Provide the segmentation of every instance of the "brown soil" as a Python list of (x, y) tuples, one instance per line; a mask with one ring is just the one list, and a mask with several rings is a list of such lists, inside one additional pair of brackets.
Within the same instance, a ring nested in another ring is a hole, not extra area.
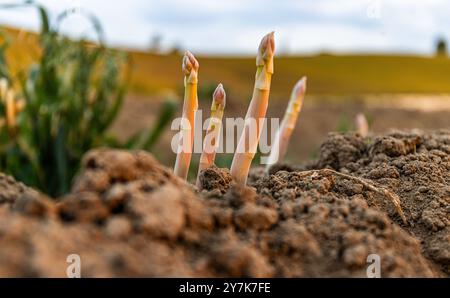
[[(448, 276), (450, 263), (450, 220), (450, 130), (432, 133), (400, 133), (364, 139), (356, 135), (331, 134), (323, 144), (317, 161), (296, 167), (278, 166), (267, 175), (260, 169), (254, 169), (249, 180), (250, 187), (241, 187), (233, 184), (227, 170), (213, 167), (202, 173), (203, 190), (199, 193), (194, 187), (175, 177), (148, 153), (101, 149), (92, 151), (85, 156), (83, 167), (75, 182), (71, 193), (57, 201), (51, 200), (6, 176), (0, 176), (0, 276), (66, 276), (67, 256), (75, 253), (81, 257), (81, 276), (168, 276), (217, 277), (366, 276), (368, 254), (379, 254), (381, 262), (381, 276), (386, 277)], [(398, 195), (407, 223), (403, 222), (388, 194)]]
[[(391, 219), (398, 224), (421, 242), (424, 255), (430, 259), (446, 273), (450, 274), (450, 131), (441, 130), (433, 134), (409, 133), (396, 133), (364, 140), (357, 136), (346, 136), (332, 135), (322, 146), (317, 167), (331, 167), (342, 172), (368, 179), (393, 191), (399, 195), (402, 207), (408, 222), (404, 225), (389, 202), (370, 197), (366, 199), (369, 205), (388, 214)], [(335, 187), (340, 191), (350, 194), (355, 193), (355, 185), (344, 180)], [(345, 151), (355, 153), (346, 155)], [(341, 151), (337, 148), (348, 148)]]

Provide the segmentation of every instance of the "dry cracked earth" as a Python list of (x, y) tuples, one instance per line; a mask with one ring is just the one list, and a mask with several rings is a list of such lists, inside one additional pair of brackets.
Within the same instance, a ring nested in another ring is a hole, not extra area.
[[(81, 277), (361, 277), (366, 277), (368, 255), (377, 254), (381, 259), (381, 277), (449, 277), (450, 271), (450, 130), (429, 132), (413, 131), (363, 138), (356, 134), (330, 134), (321, 147), (318, 159), (298, 166), (276, 164), (267, 175), (260, 168), (253, 169), (247, 187), (234, 185), (227, 169), (209, 168), (201, 174), (202, 191), (172, 175), (171, 170), (161, 165), (149, 153), (103, 149), (93, 150), (84, 156), (83, 166), (75, 180), (70, 194), (58, 199), (51, 199), (5, 175), (0, 175), (0, 277), (65, 277), (68, 264), (65, 259), (72, 253), (81, 256)], [(392, 198), (398, 198), (400, 205), (396, 207)]]

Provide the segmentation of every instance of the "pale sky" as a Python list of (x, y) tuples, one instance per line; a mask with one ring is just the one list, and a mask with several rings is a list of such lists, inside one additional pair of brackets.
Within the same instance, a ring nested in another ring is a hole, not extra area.
[[(277, 51), (284, 53), (347, 52), (389, 52), (424, 54), (433, 54), (435, 40), (439, 35), (450, 41), (450, 1), (446, 0), (289, 0), (282, 1), (256, 0), (160, 0), (128, 0), (124, 1), (92, 0), (41, 0), (40, 2), (49, 8), (53, 21), (58, 13), (68, 8), (79, 7), (96, 15), (102, 23), (108, 44), (132, 48), (145, 49), (149, 47), (152, 36), (161, 35), (163, 48), (169, 48), (176, 44), (181, 50), (188, 49), (195, 53), (210, 54), (253, 54), (257, 47), (258, 42), (265, 33), (272, 31), (276, 32)], [(0, 9), (0, 23), (26, 29), (37, 30), (39, 23), (37, 12), (30, 8), (17, 8), (13, 9)], [(79, 16), (74, 15), (63, 23), (63, 30), (70, 35), (77, 36), (89, 30), (89, 23)], [(13, 0), (0, 0), (0, 3), (20, 3)]]

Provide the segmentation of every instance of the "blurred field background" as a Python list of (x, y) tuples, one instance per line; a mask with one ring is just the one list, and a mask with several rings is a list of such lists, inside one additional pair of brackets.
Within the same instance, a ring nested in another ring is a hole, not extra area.
[[(336, 55), (323, 53), (309, 56), (290, 56), (276, 55), (276, 68), (272, 83), (271, 97), (275, 100), (288, 96), (291, 88), (301, 75), (307, 75), (309, 80), (308, 85), (308, 94), (315, 95), (345, 96), (352, 95), (357, 96), (371, 94), (429, 94), (450, 93), (450, 59), (445, 55), (427, 56), (372, 54)], [(183, 51), (175, 49), (171, 54), (155, 54), (150, 51), (142, 51), (121, 49), (129, 54), (131, 59), (132, 73), (129, 91), (137, 95), (155, 95), (165, 90), (170, 89), (180, 93), (182, 89), (182, 78), (180, 62)], [(245, 97), (250, 97), (254, 80), (255, 56), (209, 56), (196, 55), (201, 63), (201, 84), (199, 88), (200, 95), (208, 94), (221, 82), (226, 86), (229, 94)], [(1, 27), (12, 39), (8, 57), (12, 67), (19, 69), (32, 62), (34, 57), (39, 54), (35, 33), (5, 27)]]
[[(392, 55), (339, 55), (322, 54), (314, 56), (294, 57), (278, 56), (275, 60), (275, 71), (272, 82), (271, 96), (267, 117), (282, 117), (292, 87), (303, 74), (308, 76), (307, 94), (298, 124), (295, 130), (287, 157), (288, 161), (296, 163), (315, 157), (321, 143), (329, 132), (334, 131), (344, 132), (354, 130), (354, 119), (357, 113), (364, 113), (368, 120), (372, 132), (384, 132), (396, 129), (425, 129), (450, 128), (450, 66), (450, 60), (445, 57), (427, 57)], [(168, 89), (182, 94), (182, 78), (180, 74), (180, 66), (181, 56), (173, 54), (169, 55), (159, 55), (142, 52), (131, 52), (133, 67), (131, 85), (132, 94), (127, 98), (126, 107), (114, 127), (119, 135), (130, 135), (130, 122), (142, 128), (152, 122), (150, 116), (157, 107), (161, 98), (158, 94)], [(218, 83), (223, 83), (227, 93), (227, 105), (224, 117), (243, 117), (250, 98), (254, 81), (255, 57), (228, 57), (200, 56), (199, 94), (200, 106), (205, 112), (209, 111), (211, 94)], [(166, 150), (173, 133), (169, 131), (157, 147), (155, 154), (162, 160), (171, 165), (175, 156)], [(223, 153), (216, 163), (223, 166), (229, 166), (232, 156)], [(194, 162), (200, 157), (194, 155)]]
[[(275, 60), (275, 72), (273, 77), (268, 117), (282, 117), (292, 87), (302, 74), (308, 76), (307, 94), (299, 121), (295, 130), (287, 158), (290, 162), (297, 163), (315, 157), (319, 147), (328, 132), (335, 131), (344, 132), (354, 130), (354, 119), (357, 113), (364, 113), (369, 121), (372, 132), (384, 132), (396, 129), (425, 129), (450, 128), (450, 59), (443, 57), (429, 57), (390, 55), (339, 55), (321, 54), (316, 56), (294, 57), (278, 56)], [(131, 133), (129, 123), (135, 121), (137, 127), (150, 124), (152, 111), (158, 107), (158, 93), (166, 89), (174, 90), (181, 95), (182, 90), (182, 79), (180, 75), (180, 65), (181, 57), (177, 55), (159, 55), (141, 52), (131, 52), (133, 62), (132, 89), (133, 94), (128, 97), (125, 110), (114, 127), (119, 134), (127, 135)], [(223, 83), (227, 92), (227, 106), (224, 117), (243, 117), (250, 98), (254, 79), (254, 57), (228, 57), (200, 56), (199, 94), (201, 108), (207, 113), (212, 92), (219, 82)], [(171, 165), (175, 156), (165, 150), (174, 132), (169, 132), (164, 140), (157, 146), (156, 155)], [(218, 160), (218, 165), (229, 166), (232, 155), (223, 155)], [(195, 161), (200, 156), (193, 156)]]
[[(291, 88), (302, 75), (307, 75), (308, 79), (307, 95), (287, 158), (294, 163), (315, 157), (319, 145), (329, 131), (349, 131), (354, 129), (354, 118), (357, 113), (364, 113), (369, 121), (371, 132), (384, 132), (396, 129), (433, 129), (450, 127), (450, 60), (444, 55), (429, 56), (364, 54), (346, 55), (318, 54), (307, 56), (277, 56), (275, 60), (275, 72), (272, 83), (271, 100), (268, 111), (268, 117), (282, 117)], [(179, 99), (179, 108), (177, 114), (181, 113), (183, 85), (183, 77), (181, 71), (181, 51), (176, 51), (166, 54), (156, 54), (149, 51), (124, 50), (129, 54), (131, 71), (130, 85), (123, 107), (116, 122), (112, 125), (112, 133), (120, 139), (126, 139), (138, 131), (154, 123), (167, 93), (176, 94)], [(219, 82), (223, 83), (227, 92), (227, 105), (225, 117), (243, 117), (253, 88), (255, 62), (252, 56), (208, 56), (197, 56), (200, 63), (199, 88), (200, 107), (207, 113), (209, 109), (211, 94)], [(32, 62), (35, 56), (39, 54), (35, 33), (17, 29), (2, 27), (11, 39), (11, 46), (6, 53), (12, 68), (19, 70)], [(169, 150), (171, 138), (176, 132), (168, 130), (155, 146), (154, 154), (164, 163), (171, 166), (176, 155)], [(233, 156), (223, 153), (218, 159), (218, 165), (228, 166)], [(194, 155), (193, 159), (194, 165), (199, 156)]]

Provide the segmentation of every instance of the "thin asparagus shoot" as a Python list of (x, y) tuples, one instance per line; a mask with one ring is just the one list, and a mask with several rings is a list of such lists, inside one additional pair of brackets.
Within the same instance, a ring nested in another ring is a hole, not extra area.
[(211, 108), (211, 113), (206, 134), (204, 140), (203, 146), (203, 150), (200, 158), (199, 167), (198, 171), (196, 184), (199, 189), (201, 189), (200, 176), (200, 172), (205, 169), (213, 165), (214, 163), (216, 152), (219, 145), (219, 137), (222, 124), (222, 119), (226, 102), (226, 94), (222, 84), (219, 84), (215, 90), (213, 94), (213, 98)]
[(185, 90), (180, 134), (179, 145), (174, 169), (174, 173), (182, 179), (187, 179), (187, 176), (190, 164), (192, 153), (192, 149), (194, 141), (195, 115), (198, 108), (197, 88), (199, 63), (189, 51), (186, 52), (183, 58), (182, 67), (184, 75), (184, 84)]
[(355, 122), (357, 130), (357, 131), (363, 138), (368, 136), (369, 131), (369, 127), (368, 122), (366, 118), (363, 113), (358, 113), (355, 118)]
[(8, 83), (7, 79), (2, 77), (1, 79), (0, 77), (0, 97), (2, 101), (5, 100), (6, 95), (8, 88)]
[(5, 104), (6, 120), (6, 126), (8, 129), (8, 131), (11, 136), (14, 135), (16, 126), (16, 110), (15, 95), (14, 90), (10, 89), (6, 92)]
[(296, 125), (298, 117), (302, 108), (304, 96), (306, 91), (306, 86), (307, 78), (303, 76), (295, 85), (291, 93), (290, 99), (279, 129), (276, 134), (274, 140), (268, 160), (266, 167), (266, 172), (268, 172), (271, 166), (275, 164), (284, 160), (289, 144), (290, 139), (293, 131)]
[(16, 100), (16, 96), (14, 90), (10, 87), (6, 78), (0, 78), (0, 99), (3, 103), (5, 108), (5, 118), (0, 118), (0, 127), (3, 127), (6, 123), (6, 127), (10, 136), (12, 137), (15, 135), (17, 123), (17, 117), (20, 112), (25, 108), (25, 100), (21, 99)]
[(239, 184), (245, 185), (251, 164), (256, 152), (261, 133), (262, 123), (265, 117), (268, 104), (270, 89), (272, 75), (274, 71), (273, 66), (273, 60), (275, 44), (274, 41), (274, 31), (265, 36), (260, 43), (256, 60), (256, 72), (254, 89), (251, 101), (249, 105), (245, 119), (245, 125), (239, 140), (236, 151), (234, 155), (231, 167), (231, 174), (235, 182)]

